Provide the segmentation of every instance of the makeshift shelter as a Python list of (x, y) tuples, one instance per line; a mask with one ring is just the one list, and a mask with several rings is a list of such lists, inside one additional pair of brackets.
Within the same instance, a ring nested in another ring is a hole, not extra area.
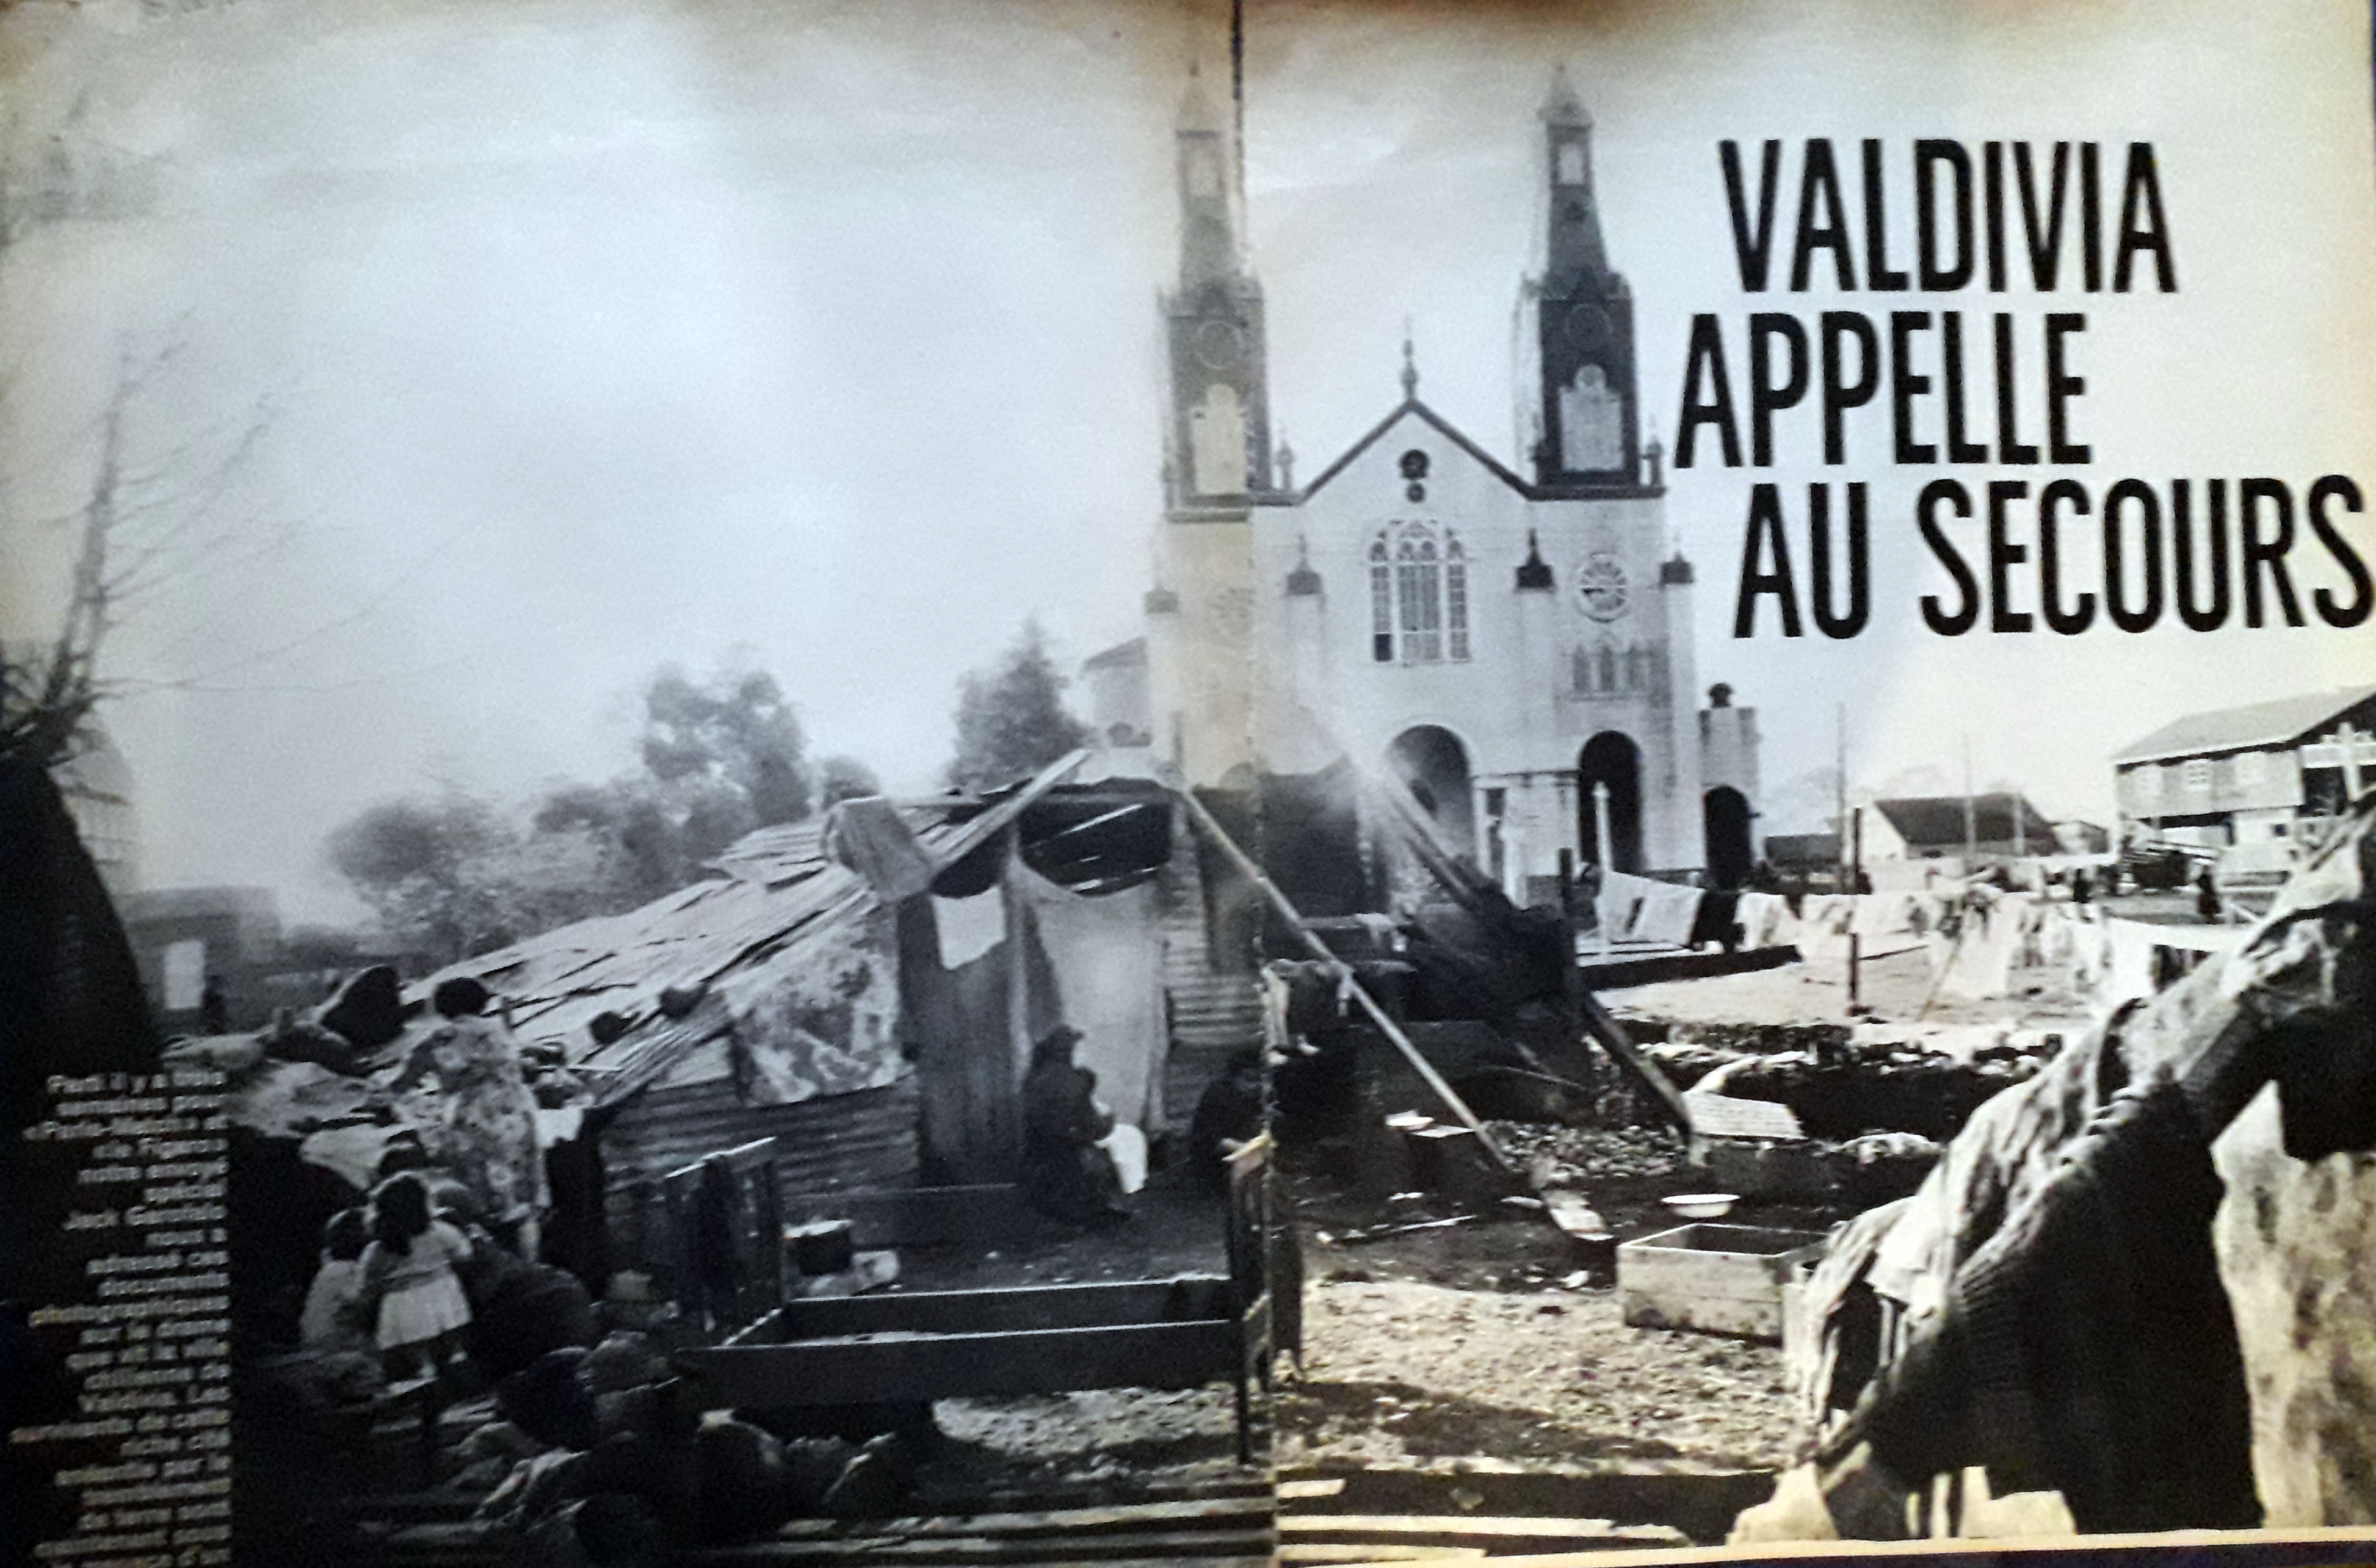
[(625, 914), (583, 921), (456, 965), (413, 988), (423, 997), (442, 980), (468, 974), (504, 996), (523, 1048), (555, 1047), (591, 1091), (586, 1124), (600, 1139), (614, 1229), (631, 1225), (640, 1186), (707, 1154), (772, 1136), (784, 1153), (777, 1173), (786, 1191), (1011, 1181), (1019, 1151), (1016, 1091), (1031, 1043), (1062, 1022), (1083, 1031), (1075, 1060), (1098, 1074), (1099, 1094), (1121, 1119), (1158, 1137), (1167, 1123), (1167, 933), (1176, 926), (1178, 839), (1170, 791), (1143, 780), (1061, 789), (1078, 754), (999, 794), (896, 804), (878, 799), (845, 802), (824, 821), (761, 829), (732, 845), (714, 864), (718, 875)]
[(1999, 792), (1974, 795), (1877, 800), (1864, 822), (1862, 853), (1865, 861), (1936, 858), (1970, 852), (1996, 857), (2052, 855), (2061, 849), (2051, 823), (2023, 795)]

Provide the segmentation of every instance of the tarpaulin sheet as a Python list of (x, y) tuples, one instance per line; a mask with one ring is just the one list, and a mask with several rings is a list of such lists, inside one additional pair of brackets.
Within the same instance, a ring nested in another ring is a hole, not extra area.
[(1146, 1126), (1160, 1075), (1165, 1037), (1161, 979), (1161, 946), (1152, 883), (1094, 897), (1078, 896), (1021, 865), (1012, 871), (1016, 890), (1030, 910), (1055, 980), (1060, 1016), (1085, 1037), (1075, 1047), (1075, 1062), (1098, 1075), (1097, 1095), (1123, 1123)]

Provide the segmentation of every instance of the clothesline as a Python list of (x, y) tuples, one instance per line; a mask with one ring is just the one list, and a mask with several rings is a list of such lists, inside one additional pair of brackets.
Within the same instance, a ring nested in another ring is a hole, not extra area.
[(1676, 947), (1717, 939), (1745, 950), (1793, 945), (1809, 964), (1846, 963), (1851, 936), (1860, 941), (1865, 961), (1922, 950), (1943, 993), (1973, 999), (2001, 997), (2033, 989), (2067, 990), (2106, 1005), (2151, 993), (2165, 978), (2199, 961), (2199, 955), (2234, 948), (2246, 927), (2162, 925), (2109, 915), (2103, 909), (1959, 881), (1938, 881), (1929, 890), (1805, 896), (1795, 910), (1783, 896), (1761, 892), (1715, 892), (1621, 873), (1603, 873), (1594, 902), (1599, 944)]

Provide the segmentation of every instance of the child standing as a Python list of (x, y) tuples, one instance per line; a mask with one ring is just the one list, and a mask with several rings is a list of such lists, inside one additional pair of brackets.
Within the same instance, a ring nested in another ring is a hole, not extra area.
[(308, 1350), (359, 1351), (370, 1348), (370, 1341), (351, 1320), (350, 1309), (363, 1289), (362, 1256), (373, 1237), (364, 1209), (355, 1207), (339, 1211), (326, 1225), (321, 1263), (307, 1292), (301, 1318), (300, 1343)]
[(409, 1172), (385, 1182), (373, 1197), (371, 1227), (374, 1239), (361, 1256), (365, 1296), (377, 1298), (375, 1344), (390, 1365), (390, 1374), (443, 1370), (457, 1353), (456, 1336), (472, 1318), (456, 1265), (470, 1256), (470, 1244), (459, 1229), (432, 1217), (425, 1182)]

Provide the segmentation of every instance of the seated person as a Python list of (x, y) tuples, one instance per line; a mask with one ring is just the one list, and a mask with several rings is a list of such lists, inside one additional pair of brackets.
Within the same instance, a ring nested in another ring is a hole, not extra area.
[(1075, 1224), (1102, 1224), (1124, 1218), (1120, 1177), (1110, 1153), (1100, 1143), (1115, 1127), (1112, 1113), (1094, 1098), (1095, 1074), (1075, 1064), (1071, 1057), (1080, 1031), (1061, 1025), (1038, 1042), (1021, 1089), (1024, 1131), (1023, 1187), (1027, 1200), (1042, 1212)]

